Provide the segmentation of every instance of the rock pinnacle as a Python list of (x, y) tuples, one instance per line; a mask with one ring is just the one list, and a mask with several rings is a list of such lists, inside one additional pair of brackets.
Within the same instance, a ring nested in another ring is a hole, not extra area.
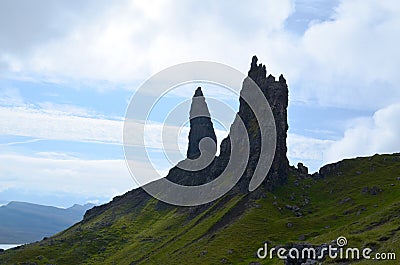
[[(191, 159), (195, 159), (199, 157), (201, 153), (200, 148), (200, 141), (206, 138), (210, 139), (215, 142), (211, 144), (215, 146), (214, 147), (207, 144), (201, 147), (207, 151), (214, 152), (215, 155), (216, 137), (215, 132), (206, 101), (205, 100), (201, 87), (198, 87), (195, 92), (192, 101), (190, 112), (190, 124), (189, 141), (187, 153), (187, 158)], [(209, 144), (212, 141), (208, 141)]]

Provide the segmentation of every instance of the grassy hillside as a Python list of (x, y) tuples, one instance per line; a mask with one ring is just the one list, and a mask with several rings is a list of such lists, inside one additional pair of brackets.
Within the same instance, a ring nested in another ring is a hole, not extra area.
[[(262, 247), (266, 240), (271, 246), (288, 244), (292, 242), (309, 242), (313, 244), (328, 243), (340, 236), (347, 237), (349, 247), (369, 247), (378, 252), (397, 252), (397, 261), (383, 261), (378, 264), (396, 264), (400, 259), (400, 163), (400, 154), (392, 154), (346, 160), (325, 168), (324, 176), (305, 176), (292, 169), (287, 185), (278, 188), (272, 193), (260, 189), (248, 195), (232, 192), (219, 200), (205, 207), (192, 208), (174, 207), (160, 203), (141, 192), (132, 192), (116, 199), (96, 212), (86, 216), (85, 220), (51, 238), (0, 254), (0, 264), (20, 264), (24, 262), (31, 264), (237, 264), (284, 264), (279, 258), (259, 260), (255, 254), (258, 248)], [(376, 264), (376, 261), (361, 260), (350, 264)], [(324, 264), (334, 263), (328, 260)]]

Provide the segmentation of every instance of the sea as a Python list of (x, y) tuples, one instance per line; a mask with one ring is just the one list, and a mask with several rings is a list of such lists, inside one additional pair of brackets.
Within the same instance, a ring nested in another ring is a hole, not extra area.
[(0, 244), (0, 249), (6, 250), (14, 247), (20, 246), (22, 244)]

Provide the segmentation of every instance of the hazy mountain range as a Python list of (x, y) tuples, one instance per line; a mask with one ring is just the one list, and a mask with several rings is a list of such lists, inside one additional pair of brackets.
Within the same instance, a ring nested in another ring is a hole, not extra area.
[(63, 230), (81, 220), (86, 211), (94, 206), (93, 204), (80, 205), (76, 204), (69, 208), (59, 208), (51, 206), (46, 206), (24, 202), (16, 202), (14, 201), (0, 207), (0, 244), (16, 244), (33, 242), (55, 234)]

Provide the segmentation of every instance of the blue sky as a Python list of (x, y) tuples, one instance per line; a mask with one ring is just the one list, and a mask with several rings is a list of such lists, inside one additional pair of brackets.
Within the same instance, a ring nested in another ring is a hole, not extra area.
[[(253, 54), (267, 66), (267, 71), (277, 77), (282, 73), (288, 82), (290, 95), (288, 153), (291, 164), (302, 161), (314, 171), (324, 164), (350, 157), (400, 151), (400, 91), (399, 86), (400, 70), (400, 36), (394, 32), (400, 32), (400, 6), (397, 1), (359, 0), (336, 1), (310, 0), (254, 1), (250, 4), (242, 1), (114, 1), (27, 1), (10, 1), (0, 2), (0, 204), (15, 200), (67, 207), (75, 203), (95, 202), (101, 203), (136, 187), (125, 164), (122, 143), (123, 118), (130, 99), (140, 85), (153, 74), (177, 63), (196, 60), (208, 60), (223, 63), (247, 73)], [(179, 88), (161, 100), (149, 119), (154, 123), (147, 135), (150, 155), (160, 173), (165, 173), (170, 166), (160, 147), (160, 124), (166, 114), (177, 104), (189, 100), (197, 85)], [(202, 84), (213, 115), (213, 99), (225, 103), (234, 110), (239, 106), (235, 95), (217, 86)], [(171, 153), (175, 162), (184, 155), (188, 129), (183, 127), (177, 140), (180, 149)], [(235, 111), (230, 111), (220, 119), (228, 125)], [(219, 142), (226, 134), (226, 128), (217, 125)], [(136, 165), (146, 174), (146, 167), (139, 156)]]

